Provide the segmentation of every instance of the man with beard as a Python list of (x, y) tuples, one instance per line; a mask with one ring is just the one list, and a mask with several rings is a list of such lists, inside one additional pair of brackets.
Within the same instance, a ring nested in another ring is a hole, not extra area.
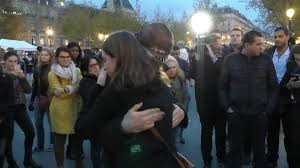
[[(269, 162), (269, 167), (276, 167), (277, 165), (279, 145), (280, 121), (282, 121), (283, 130), (285, 135), (289, 132), (286, 125), (286, 119), (285, 121), (287, 110), (287, 105), (288, 103), (284, 97), (282, 90), (279, 90), (279, 97), (276, 106), (275, 110), (272, 114), (269, 119), (269, 126), (267, 140), (267, 150), (268, 148), (267, 158)], [(274, 30), (275, 46), (265, 51), (265, 53), (269, 55), (272, 59), (275, 67), (277, 79), (278, 79), (278, 84), (280, 84), (286, 71), (286, 66), (290, 57), (292, 49), (289, 45), (289, 38), (290, 38), (288, 29), (285, 27), (279, 27)], [(284, 143), (287, 154), (287, 158), (289, 161), (289, 154), (287, 146), (287, 141), (285, 138)]]

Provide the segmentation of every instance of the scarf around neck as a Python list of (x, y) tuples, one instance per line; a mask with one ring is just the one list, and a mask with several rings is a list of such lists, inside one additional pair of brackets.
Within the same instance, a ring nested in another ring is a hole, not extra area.
[(51, 70), (53, 73), (61, 78), (66, 79), (70, 79), (72, 80), (72, 84), (75, 84), (77, 80), (77, 68), (76, 68), (74, 63), (72, 62), (70, 66), (67, 68), (63, 67), (57, 63), (55, 63), (51, 66)]

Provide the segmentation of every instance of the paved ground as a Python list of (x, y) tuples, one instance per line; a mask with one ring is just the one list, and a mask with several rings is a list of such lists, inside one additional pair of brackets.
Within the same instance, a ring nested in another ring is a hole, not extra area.
[[(186, 140), (186, 144), (179, 146), (179, 150), (197, 166), (197, 168), (201, 168), (203, 165), (200, 148), (200, 127), (201, 127), (196, 109), (195, 100), (193, 96), (192, 98), (190, 104), (189, 113), (188, 113), (190, 121), (187, 129), (184, 134)], [(24, 135), (20, 129), (17, 125), (15, 128), (16, 131), (14, 139), (14, 154), (20, 166), (23, 167), (22, 162), (24, 154), (23, 145)], [(41, 152), (34, 155), (35, 160), (42, 164), (44, 168), (55, 168), (56, 166), (53, 152)], [(278, 168), (287, 168), (285, 157), (285, 152), (283, 146), (282, 136), (281, 134), (280, 157), (278, 164)], [(87, 168), (93, 168), (91, 163), (89, 154), (90, 150), (90, 146), (88, 140), (84, 144), (84, 149), (86, 156), (84, 160), (85, 164)], [(66, 168), (74, 168), (76, 164), (72, 161), (66, 159)], [(213, 147), (213, 154), (214, 158), (213, 167), (216, 167), (215, 148)], [(45, 127), (48, 132), (49, 128), (45, 117)], [(194, 94), (193, 87), (189, 88), (192, 95)], [(48, 138), (46, 138), (46, 147), (48, 144)], [(34, 114), (30, 113), (31, 118), (33, 119), (33, 115)]]

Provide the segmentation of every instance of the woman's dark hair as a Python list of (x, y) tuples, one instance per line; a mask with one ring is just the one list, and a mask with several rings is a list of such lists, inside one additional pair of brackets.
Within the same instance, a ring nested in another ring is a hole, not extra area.
[(14, 56), (18, 57), (17, 53), (13, 51), (9, 51), (5, 53), (3, 57), (4, 60), (7, 60), (9, 57)]
[(102, 62), (100, 62), (100, 61), (96, 56), (86, 55), (88, 56), (84, 56), (84, 58), (80, 61), (82, 61), (81, 64), (80, 69), (82, 73), (82, 74), (86, 74), (88, 73), (89, 65), (91, 59), (94, 59), (98, 62), (99, 66), (100, 66)]
[(61, 47), (57, 48), (57, 49), (55, 53), (55, 56), (56, 62), (59, 56), (60, 52), (65, 52), (69, 53), (70, 56), (72, 56), (72, 55), (69, 48), (65, 47)]
[(150, 55), (139, 42), (132, 34), (128, 32), (123, 31), (121, 32), (117, 32), (108, 37), (106, 41), (104, 42), (102, 47), (103, 51), (111, 57), (117, 59), (116, 71), (114, 76), (112, 76), (111, 81), (117, 89), (121, 89), (131, 87), (136, 87), (144, 85), (152, 81), (155, 77), (159, 76), (159, 62)]
[[(82, 50), (80, 46), (77, 42), (70, 42), (67, 46), (67, 48), (71, 49), (75, 47), (77, 47), (79, 50), (79, 56), (78, 54), (77, 60), (73, 60), (76, 65), (78, 65), (82, 58)], [(72, 55), (71, 53), (71, 57), (74, 57)]]
[(84, 57), (87, 56), (95, 56), (96, 54), (90, 49), (84, 49), (83, 51)]

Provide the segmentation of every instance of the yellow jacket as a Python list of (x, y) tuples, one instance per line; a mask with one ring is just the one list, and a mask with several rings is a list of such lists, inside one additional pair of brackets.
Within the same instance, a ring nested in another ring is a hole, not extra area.
[(49, 85), (49, 92), (54, 95), (54, 92), (56, 88), (64, 88), (69, 85), (75, 90), (72, 94), (68, 93), (64, 93), (59, 96), (55, 96), (53, 97), (49, 108), (52, 131), (59, 134), (74, 134), (74, 127), (77, 117), (77, 115), (81, 109), (81, 98), (78, 92), (79, 84), (82, 77), (80, 70), (77, 67), (77, 80), (75, 84), (72, 84), (72, 80), (70, 79), (65, 79), (61, 78), (50, 71), (48, 75)]

